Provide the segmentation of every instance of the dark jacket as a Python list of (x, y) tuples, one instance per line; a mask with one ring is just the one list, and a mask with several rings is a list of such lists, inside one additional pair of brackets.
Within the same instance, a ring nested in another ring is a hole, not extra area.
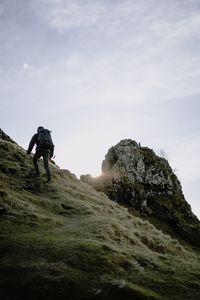
[(44, 149), (39, 145), (38, 140), (38, 133), (34, 134), (29, 144), (28, 151), (27, 149), (27, 154), (30, 154), (35, 144), (36, 144), (36, 152), (39, 151), (47, 151), (45, 152), (49, 151), (50, 153), (50, 158), (52, 158), (54, 153), (54, 146), (52, 143), (52, 147), (49, 149)]

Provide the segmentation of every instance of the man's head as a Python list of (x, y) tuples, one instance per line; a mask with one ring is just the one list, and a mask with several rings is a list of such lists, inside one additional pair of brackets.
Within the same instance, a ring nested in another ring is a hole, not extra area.
[(39, 126), (37, 130), (37, 134), (38, 133), (44, 129), (44, 127), (40, 126)]

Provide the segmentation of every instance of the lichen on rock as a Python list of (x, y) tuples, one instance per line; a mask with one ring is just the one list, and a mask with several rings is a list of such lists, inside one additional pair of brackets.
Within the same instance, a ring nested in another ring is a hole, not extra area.
[(184, 239), (188, 239), (193, 243), (200, 245), (200, 223), (197, 218), (192, 212), (190, 206), (186, 201), (183, 194), (181, 184), (177, 177), (174, 173), (167, 160), (156, 155), (153, 150), (146, 147), (142, 147), (135, 141), (129, 139), (125, 139), (109, 149), (102, 164), (102, 175), (97, 178), (93, 178), (89, 175), (81, 177), (82, 180), (94, 186), (97, 190), (102, 191), (111, 199), (122, 204), (132, 207), (138, 211), (146, 214), (150, 218), (156, 220), (157, 225), (162, 229), (167, 226), (168, 230), (172, 230), (181, 235)]

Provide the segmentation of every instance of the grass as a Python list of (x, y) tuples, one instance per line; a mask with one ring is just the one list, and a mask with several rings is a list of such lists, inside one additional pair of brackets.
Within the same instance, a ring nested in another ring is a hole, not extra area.
[[(148, 222), (129, 213), (128, 209), (111, 201), (102, 193), (97, 192), (90, 186), (80, 181), (67, 170), (61, 170), (56, 166), (51, 164), (53, 183), (46, 183), (45, 173), (41, 178), (31, 179), (27, 177), (32, 167), (31, 159), (26, 157), (23, 149), (9, 141), (1, 140), (0, 148), (1, 154), (0, 193), (0, 240), (0, 293), (1, 299), (124, 299), (198, 299), (200, 295), (199, 277), (200, 273), (200, 257), (198, 251), (194, 251), (191, 247), (185, 248), (176, 240), (164, 234)], [(40, 168), (44, 171), (41, 160)]]

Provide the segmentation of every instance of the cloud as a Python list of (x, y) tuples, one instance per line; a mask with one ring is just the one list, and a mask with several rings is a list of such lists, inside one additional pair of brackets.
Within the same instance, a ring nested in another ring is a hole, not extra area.
[[(23, 70), (32, 74), (34, 70), (32, 65), (22, 61), (28, 59), (30, 54), (38, 63), (36, 84), (45, 75), (44, 88), (52, 94), (52, 86), (59, 91), (60, 98), (64, 95), (73, 100), (89, 103), (95, 102), (119, 103), (123, 100), (124, 104), (141, 103), (157, 98), (161, 101), (200, 92), (199, 82), (200, 66), (199, 52), (195, 51), (198, 42), (200, 19), (198, 11), (194, 1), (183, 1), (180, 6), (180, 1), (165, 2), (153, 0), (149, 1), (144, 0), (138, 1), (125, 0), (121, 1), (40, 0), (36, 0), (24, 10), (24, 16), (20, 11), (18, 20), (15, 15), (15, 36), (18, 36), (20, 43), (26, 33), (21, 28), (20, 22), (26, 14), (30, 15), (32, 8), (36, 28), (41, 28), (37, 32), (38, 40), (33, 42), (25, 37), (23, 46), (25, 59), (17, 49), (14, 57), (11, 52), (9, 56), (21, 60)], [(57, 30), (57, 34), (62, 33), (59, 38), (48, 28)], [(34, 32), (34, 27), (29, 24), (29, 30)], [(44, 34), (45, 42), (41, 42)], [(13, 66), (19, 63), (14, 61)], [(40, 53), (46, 54), (40, 57)], [(23, 33), (21, 38), (19, 32)]]
[(51, 17), (51, 25), (56, 28), (59, 32), (62, 32), (66, 30), (72, 30), (82, 28), (80, 29), (87, 28), (93, 26), (95, 26), (102, 18), (105, 12), (105, 8), (99, 4), (97, 3), (86, 2), (83, 4), (79, 1), (59, 1), (51, 12), (50, 19)]
[(117, 0), (113, 1), (99, 1), (87, 0), (83, 1), (79, 0), (44, 0), (40, 1), (36, 0), (38, 6), (38, 10), (42, 11), (40, 16), (47, 20), (51, 26), (55, 28), (60, 32), (76, 30), (82, 30), (92, 28), (97, 32), (104, 31), (104, 36), (109, 33), (128, 34), (132, 31), (137, 43), (153, 37), (158, 38), (163, 37), (167, 39), (173, 39), (190, 37), (197, 37), (200, 30), (200, 17), (198, 11), (199, 7), (195, 1), (188, 2), (183, 0), (181, 5), (179, 1), (165, 2), (154, 0), (149, 1), (145, 0), (137, 1), (128, 0), (120, 1)]
[[(94, 1), (88, 0), (84, 1), (78, 0), (61, 0), (57, 1), (53, 0), (43, 0), (41, 5), (41, 1), (36, 1), (41, 10), (42, 8), (42, 14), (39, 15), (42, 16), (48, 21), (51, 26), (55, 28), (62, 33), (66, 31), (78, 30), (82, 30), (92, 28), (96, 30), (99, 29), (99, 32), (104, 31), (104, 35), (105, 33), (110, 32), (120, 31), (120, 26), (123, 25), (122, 22), (127, 22), (133, 14), (139, 15), (148, 5), (146, 5), (143, 0), (142, 3), (135, 3), (129, 0), (122, 1)], [(48, 6), (48, 10), (43, 9)]]
[(22, 69), (25, 71), (29, 71), (28, 72), (35, 70), (34, 69), (33, 65), (32, 65), (25, 63), (22, 65)]
[(199, 132), (198, 135), (190, 135), (179, 140), (173, 149), (172, 148), (170, 153), (172, 164), (176, 166), (178, 175), (182, 185), (184, 194), (188, 203), (192, 204), (192, 209), (196, 215), (200, 218), (199, 190), (200, 174), (199, 175), (200, 163), (200, 159), (199, 155), (200, 151), (200, 143)]
[(171, 153), (171, 155), (174, 162), (178, 165), (179, 165), (178, 169), (180, 169), (181, 173), (184, 178), (184, 181), (190, 183), (188, 182), (193, 181), (199, 179), (200, 181), (200, 176), (199, 172), (200, 166), (200, 160), (199, 156), (200, 150), (200, 139), (199, 135), (188, 135), (188, 136), (181, 139), (180, 138), (178, 142), (173, 150), (173, 157)]
[(165, 37), (167, 44), (170, 40), (170, 43), (176, 43), (176, 44), (180, 42), (180, 40), (193, 40), (191, 39), (199, 40), (200, 30), (200, 16), (199, 12), (195, 12), (191, 11), (189, 16), (185, 16), (180, 19), (178, 15), (176, 20), (164, 19), (160, 24), (158, 23), (154, 23), (152, 27), (154, 34), (160, 37)]
[[(199, 83), (200, 67), (200, 62), (198, 54), (195, 49), (200, 31), (200, 16), (194, 2), (185, 1), (180, 5), (179, 0), (168, 3), (153, 0), (136, 2), (128, 0), (122, 1), (85, 1), (75, 0), (71, 1), (61, 0), (59, 1), (43, 1), (43, 3), (50, 4), (46, 13), (46, 19), (49, 25), (68, 37), (77, 38), (73, 52), (79, 56), (80, 70), (77, 74), (80, 90), (85, 85), (85, 92), (90, 84), (88, 91), (93, 89), (95, 80), (96, 88), (103, 91), (110, 99), (115, 97), (116, 101), (124, 95), (124, 101), (130, 102), (133, 98), (141, 101), (158, 97), (162, 100), (179, 97), (186, 94), (196, 93), (200, 91)], [(73, 67), (77, 68), (77, 63), (71, 63), (71, 69), (73, 74)], [(68, 54), (71, 55), (70, 47), (69, 43)], [(84, 77), (81, 69), (85, 69)]]

